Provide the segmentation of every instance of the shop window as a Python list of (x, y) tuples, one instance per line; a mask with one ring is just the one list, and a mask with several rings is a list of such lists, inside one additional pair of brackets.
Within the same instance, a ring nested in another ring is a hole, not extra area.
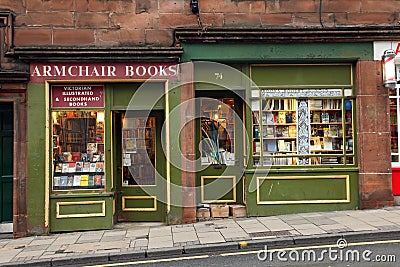
[(200, 106), (201, 114), (201, 161), (202, 165), (210, 165), (210, 164), (231, 166), (235, 165), (235, 153), (234, 148), (235, 142), (234, 133), (235, 125), (234, 99), (230, 98), (214, 99), (206, 98), (201, 100)]
[(351, 94), (351, 89), (301, 89), (279, 90), (253, 90), (252, 108), (253, 124), (253, 166), (286, 165), (321, 165), (354, 164), (353, 108), (354, 104), (352, 99), (348, 99), (343, 96)]
[(53, 141), (52, 145), (53, 155), (53, 164), (54, 168), (53, 175), (53, 190), (90, 189), (101, 189), (105, 188), (104, 162), (104, 111), (99, 110), (69, 111), (52, 111), (52, 127)]
[(123, 167), (123, 175), (122, 180), (124, 186), (135, 185), (155, 185), (155, 167), (156, 153), (155, 149), (156, 145), (156, 117), (137, 117), (131, 118), (125, 117), (123, 120), (122, 139)]
[(399, 89), (398, 87), (390, 90), (389, 94), (390, 104), (390, 118), (391, 140), (391, 150), (392, 162), (393, 166), (397, 167), (400, 166), (399, 149), (399, 138), (398, 131), (399, 127), (398, 123), (399, 111), (399, 97), (400, 99), (399, 93)]

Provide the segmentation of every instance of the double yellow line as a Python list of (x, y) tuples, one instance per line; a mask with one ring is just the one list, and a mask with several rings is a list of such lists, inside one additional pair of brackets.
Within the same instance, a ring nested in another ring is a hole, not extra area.
[[(211, 255), (198, 255), (194, 256), (183, 256), (179, 257), (158, 259), (134, 261), (135, 262), (129, 262), (113, 263), (101, 265), (90, 265), (90, 267), (106, 267), (119, 266), (134, 265), (156, 263), (169, 262), (199, 259), (203, 259), (211, 257)], [(282, 248), (267, 250), (270, 252), (282, 251), (299, 250), (313, 249), (328, 248), (337, 248), (337, 243), (332, 245), (320, 245), (312, 246), (294, 247)], [(347, 247), (356, 246), (370, 245), (387, 244), (396, 243), (400, 243), (400, 240), (395, 240), (371, 241), (351, 243), (347, 243)], [(256, 254), (260, 252), (260, 250), (254, 250), (250, 251), (243, 251), (227, 253), (222, 253), (213, 256), (218, 256), (222, 257), (243, 255)], [(246, 246), (245, 241), (240, 245)]]

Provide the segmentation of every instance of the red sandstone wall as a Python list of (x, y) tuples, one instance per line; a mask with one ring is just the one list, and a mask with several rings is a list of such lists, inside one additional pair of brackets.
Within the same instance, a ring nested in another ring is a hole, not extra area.
[[(197, 17), (190, 12), (189, 0), (1, 0), (0, 8), (13, 10), (17, 15), (15, 25), (15, 46), (45, 45), (118, 46), (145, 45), (159, 45), (168, 46), (172, 44), (172, 29), (181, 26), (198, 26)], [(239, 27), (243, 26), (262, 27), (318, 27), (322, 25), (326, 27), (342, 26), (385, 25), (398, 25), (400, 9), (400, 2), (396, 0), (322, 0), (322, 6), (319, 0), (200, 0), (200, 17), (204, 27)]]

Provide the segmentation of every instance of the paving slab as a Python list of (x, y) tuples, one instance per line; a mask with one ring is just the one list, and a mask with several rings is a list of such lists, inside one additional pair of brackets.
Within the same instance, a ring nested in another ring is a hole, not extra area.
[(173, 247), (173, 241), (172, 236), (163, 236), (159, 237), (154, 237), (149, 239), (148, 246), (149, 249), (160, 248), (168, 248)]
[(187, 242), (198, 241), (198, 238), (196, 233), (193, 229), (192, 231), (183, 232), (179, 232), (173, 233), (172, 239), (174, 243), (180, 243)]
[(220, 232), (203, 232), (201, 233), (197, 233), (200, 244), (208, 244), (225, 242), (226, 241)]

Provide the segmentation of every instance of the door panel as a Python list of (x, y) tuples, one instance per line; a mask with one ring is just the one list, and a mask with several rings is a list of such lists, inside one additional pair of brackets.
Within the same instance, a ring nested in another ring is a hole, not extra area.
[(12, 222), (12, 218), (13, 182), (13, 125), (14, 121), (13, 116), (13, 103), (0, 103), (0, 167), (0, 223), (5, 222)]
[(114, 176), (117, 192), (117, 221), (161, 221), (165, 220), (165, 206), (164, 202), (166, 193), (165, 188), (164, 170), (165, 160), (161, 151), (161, 139), (160, 137), (163, 118), (163, 113), (159, 111), (152, 111), (149, 116), (144, 112), (139, 111), (135, 112), (129, 111), (129, 115), (125, 116), (125, 112), (114, 112), (114, 162), (117, 166), (118, 173)]

